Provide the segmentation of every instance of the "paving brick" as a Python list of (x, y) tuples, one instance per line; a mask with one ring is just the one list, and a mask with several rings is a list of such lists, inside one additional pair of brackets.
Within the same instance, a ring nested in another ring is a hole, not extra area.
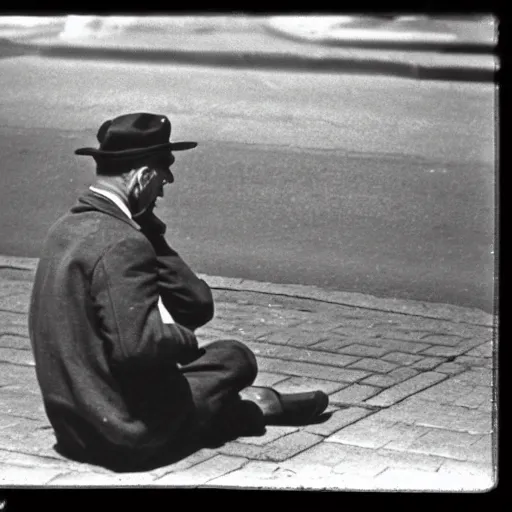
[(23, 337), (29, 339), (29, 331), (27, 325), (14, 325), (10, 324), (8, 325), (2, 326), (2, 322), (0, 320), (0, 332), (4, 335), (11, 335)]
[(474, 444), (481, 439), (481, 435), (475, 435), (467, 433), (450, 431), (437, 428), (427, 433), (409, 445), (407, 451), (434, 455), (462, 460), (466, 460)]
[(8, 384), (4, 386), (0, 386), (0, 392), (12, 392), (30, 394), (40, 398), (41, 394), (40, 390), (37, 385), (32, 382), (28, 381), (20, 381), (15, 384)]
[(468, 452), (467, 459), (471, 461), (480, 462), (495, 465), (498, 446), (495, 434), (485, 434), (475, 443), (471, 446), (471, 450)]
[(271, 343), (301, 347), (313, 345), (328, 338), (328, 335), (322, 332), (321, 334), (317, 333), (302, 332), (295, 329), (288, 329), (285, 331), (274, 332), (263, 338), (266, 342)]
[(424, 357), (411, 365), (411, 367), (420, 370), (431, 370), (435, 368), (447, 360), (443, 357)]
[(395, 328), (396, 329), (384, 328), (380, 328), (379, 331), (380, 336), (384, 338), (396, 340), (401, 340), (405, 341), (414, 342), (422, 340), (427, 333), (422, 330), (414, 330)]
[(394, 340), (386, 338), (378, 337), (373, 338), (369, 337), (363, 338), (355, 338), (353, 342), (385, 349), (387, 353), (396, 351), (414, 354), (430, 347), (430, 345), (416, 341)]
[(345, 445), (334, 443), (321, 443), (315, 445), (300, 453), (280, 463), (283, 467), (292, 469), (300, 472), (304, 467), (315, 467), (313, 466), (332, 468), (344, 459), (346, 455), (346, 450)]
[(359, 403), (367, 399), (381, 391), (380, 388), (372, 386), (356, 384), (353, 384), (330, 396), (330, 401), (335, 404)]
[[(359, 466), (367, 466), (370, 468), (380, 468), (375, 474), (388, 467), (397, 468), (422, 469), (420, 470), (435, 472), (441, 467), (445, 459), (441, 457), (431, 456), (422, 454), (408, 453), (383, 448), (378, 450), (349, 445), (335, 445), (342, 448), (336, 452), (336, 458), (341, 461), (334, 468), (334, 472), (343, 472), (351, 470), (350, 464), (355, 463)], [(357, 466), (353, 469), (357, 471)], [(348, 467), (345, 466), (348, 462)]]
[[(386, 462), (388, 467), (393, 468), (429, 471), (436, 471), (443, 465), (445, 458), (428, 454), (422, 454), (406, 452), (389, 449), (387, 445), (375, 452)], [(415, 432), (411, 432), (410, 438), (418, 434)]]
[(343, 338), (331, 338), (327, 340), (321, 341), (310, 346), (311, 349), (316, 349), (325, 351), (329, 352), (338, 352), (340, 348), (354, 344), (351, 339)]
[(0, 347), (3, 348), (20, 349), (31, 350), (31, 346), (30, 341), (28, 338), (20, 336), (8, 335), (2, 335), (0, 338)]
[(391, 377), (397, 383), (404, 381), (418, 375), (419, 372), (417, 370), (410, 367), (400, 367), (388, 373), (387, 376)]
[[(261, 325), (267, 327), (270, 333), (271, 332), (277, 329), (295, 327), (293, 328), (297, 328), (298, 326), (297, 322), (290, 319), (290, 318), (286, 313), (278, 312), (265, 311), (265, 317), (261, 319)], [(302, 324), (298, 327), (301, 328)], [(239, 322), (236, 323), (239, 324)]]
[[(485, 386), (476, 386), (474, 387), (470, 387), (470, 391), (458, 397), (454, 402), (454, 404), (459, 406), (473, 408), (477, 408), (486, 403), (492, 404), (493, 400), (493, 392), (492, 388)], [(461, 387), (464, 384), (460, 384)]]
[(328, 394), (331, 394), (350, 385), (347, 383), (341, 383), (319, 379), (304, 377), (287, 377), (286, 380), (283, 380), (273, 386), (276, 390), (282, 393), (296, 393), (305, 392), (318, 389)]
[(281, 461), (293, 456), (320, 442), (323, 438), (320, 436), (303, 431), (298, 431), (278, 439), (266, 446), (268, 448), (263, 454), (263, 460)]
[(340, 430), (326, 439), (327, 442), (339, 443), (369, 448), (382, 448), (392, 441), (403, 436), (405, 431), (420, 430), (422, 435), (425, 431), (425, 429), (418, 428), (379, 419), (378, 413), (367, 418), (361, 420)]
[(442, 476), (447, 477), (454, 473), (464, 477), (468, 477), (472, 476), (481, 477), (484, 481), (489, 480), (496, 484), (496, 474), (494, 466), (492, 463), (479, 462), (473, 461), (461, 461), (453, 459), (444, 459), (443, 464), (438, 471), (438, 474)]
[(367, 376), (368, 372), (356, 370), (349, 370), (349, 369), (311, 363), (288, 361), (272, 358), (260, 357), (258, 360), (259, 367), (264, 371), (280, 373), (295, 376), (317, 378), (321, 377), (324, 380), (328, 380), (338, 382), (355, 382)]
[(26, 294), (15, 294), (17, 295), (12, 295), (0, 297), (0, 309), (4, 311), (8, 311), (18, 313), (28, 313), (29, 301), (29, 297), (26, 296)]
[(467, 356), (476, 357), (482, 357), (489, 358), (493, 357), (493, 342), (489, 341), (472, 349), (468, 352), (466, 354)]
[(0, 347), (0, 361), (25, 366), (35, 366), (33, 355), (31, 350), (20, 350), (12, 348), (8, 348)]
[(455, 346), (465, 339), (460, 336), (455, 335), (446, 333), (437, 333), (435, 334), (427, 334), (422, 337), (421, 340), (429, 344), (438, 345)]
[(218, 455), (182, 471), (174, 472), (168, 474), (153, 481), (151, 485), (187, 486), (194, 486), (202, 485), (209, 481), (236, 470), (247, 463), (247, 459), (222, 455)]
[[(15, 327), (19, 327), (27, 329), (28, 333), (28, 318), (26, 314), (10, 312), (0, 311), (0, 333), (5, 334), (11, 334), (10, 330)], [(15, 332), (11, 333), (16, 335), (19, 334)]]
[(316, 333), (324, 331), (331, 331), (336, 329), (340, 327), (339, 322), (334, 322), (326, 320), (320, 322), (315, 320), (308, 320), (299, 324), (296, 328), (306, 332), (312, 333)]
[(454, 475), (450, 478), (446, 478), (446, 475), (441, 475), (437, 473), (419, 470), (402, 469), (388, 468), (373, 479), (372, 482), (376, 489), (383, 491), (395, 491), (399, 492), (412, 491), (460, 492), (463, 491), (467, 492), (477, 490), (482, 481), (478, 478), (458, 477)]
[(0, 410), (5, 414), (35, 419), (43, 419), (46, 417), (41, 397), (35, 394), (29, 394), (23, 393), (17, 390), (10, 390), (4, 387), (0, 396)]
[[(395, 439), (389, 441), (382, 449), (387, 450), (401, 452), (405, 453), (405, 456), (413, 456), (414, 454), (409, 451), (410, 446), (427, 434), (437, 430), (433, 428), (420, 425), (414, 425), (403, 423), (395, 423), (394, 427), (401, 435), (397, 435)], [(433, 456), (433, 454), (420, 454), (417, 456)]]
[(83, 463), (72, 461), (61, 456), (55, 452), (55, 456), (49, 457), (38, 455), (22, 453), (11, 450), (4, 450), (0, 449), (0, 462), (6, 464), (10, 464), (22, 467), (32, 467), (59, 470), (64, 473), (74, 470), (91, 470), (109, 472), (109, 471), (98, 466), (93, 466)]
[(259, 340), (257, 339), (267, 340), (265, 339), (273, 334), (271, 326), (262, 325), (249, 327), (244, 323), (242, 327), (238, 327), (236, 331), (237, 336), (241, 336), (246, 340)]
[(464, 366), (456, 363), (450, 362), (446, 363), (443, 363), (440, 365), (436, 367), (436, 371), (441, 373), (445, 373), (451, 375), (455, 375), (460, 373), (464, 371), (465, 370)]
[(492, 401), (494, 402), (484, 402), (479, 405), (478, 408), (480, 411), (493, 414), (497, 409), (497, 406), (496, 401)]
[(375, 347), (366, 345), (358, 344), (354, 344), (339, 348), (340, 353), (349, 355), (365, 357), (379, 357), (390, 351), (385, 348)]
[(474, 387), (468, 383), (454, 381), (453, 379), (448, 379), (423, 391), (419, 396), (423, 400), (433, 401), (440, 404), (452, 404), (457, 400), (469, 394), (473, 391)]
[(481, 368), (473, 368), (463, 373), (458, 375), (454, 378), (462, 382), (468, 382), (475, 385), (489, 386), (490, 388), (494, 383), (494, 379), (493, 370), (489, 369)]
[(422, 354), (435, 356), (442, 357), (450, 357), (459, 355), (466, 351), (465, 347), (457, 346), (452, 347), (446, 346), (433, 346), (422, 351)]
[(12, 464), (0, 463), (0, 486), (36, 486), (45, 485), (61, 473), (61, 470), (48, 468), (24, 467), (20, 467)]
[(7, 428), (14, 427), (19, 423), (20, 419), (9, 415), (4, 414), (0, 414), (0, 431)]
[(372, 337), (375, 333), (370, 329), (369, 329), (366, 322), (361, 322), (361, 325), (349, 325), (340, 327), (332, 330), (330, 334), (344, 338)]
[(383, 471), (387, 466), (384, 460), (376, 454), (374, 450), (356, 446), (342, 445), (343, 452), (341, 458), (333, 468), (333, 473), (362, 475), (369, 476), (374, 476)]
[(4, 269), (0, 267), (0, 278), (1, 282), (0, 291), (0, 298), (13, 295), (20, 294), (20, 292), (24, 290), (28, 295), (30, 292), (30, 284), (20, 280), (13, 280), (8, 277), (4, 275)]
[(349, 328), (358, 328), (367, 327), (369, 323), (369, 319), (362, 315), (356, 315), (348, 314), (338, 311), (335, 316), (335, 317), (338, 322), (338, 326), (332, 330), (341, 330)]
[(305, 431), (319, 435), (328, 436), (342, 429), (348, 425), (352, 424), (369, 415), (373, 412), (369, 410), (357, 407), (349, 407), (349, 408), (338, 410), (333, 412), (331, 417), (322, 423), (308, 425), (304, 427)]
[(42, 427), (36, 422), (36, 426), (29, 429), (29, 425), (33, 425), (25, 418), (23, 423), (18, 424), (15, 430), (11, 428), (0, 430), (0, 448), (7, 451), (19, 451), (23, 453), (45, 457), (56, 458), (60, 458), (54, 449), (55, 441), (55, 436), (53, 430), (47, 426)]
[(155, 477), (161, 477), (172, 472), (182, 471), (207, 460), (219, 454), (215, 449), (211, 449), (203, 448), (174, 463), (153, 469), (149, 472)]
[(344, 461), (334, 467), (332, 471), (335, 473), (353, 475), (359, 475), (369, 477), (374, 477), (383, 471), (388, 468), (385, 462), (374, 459), (367, 460), (363, 459), (357, 460)]
[(397, 368), (397, 365), (393, 363), (378, 359), (367, 358), (363, 358), (350, 365), (349, 368), (354, 368), (359, 369), (366, 370), (377, 373), (387, 373), (392, 370)]
[(7, 363), (0, 363), (0, 386), (13, 385), (19, 385), (20, 383), (24, 383), (35, 390), (39, 390), (39, 388), (34, 367), (15, 365)]
[(267, 426), (265, 434), (260, 436), (256, 436), (238, 437), (237, 442), (260, 446), (267, 445), (278, 439), (282, 437), (290, 434), (297, 431), (299, 427), (287, 426)]
[(454, 360), (456, 363), (461, 365), (464, 369), (479, 368), (483, 368), (492, 369), (494, 365), (493, 359), (489, 358), (478, 357), (472, 356), (463, 355), (458, 357)]
[(384, 388), (394, 385), (397, 381), (393, 378), (387, 375), (380, 374), (376, 375), (372, 375), (360, 381), (361, 384), (374, 386)]
[(265, 372), (258, 372), (258, 374), (254, 384), (256, 386), (260, 386), (271, 387), (275, 386), (279, 382), (288, 379), (289, 377), (285, 375), (281, 375), (277, 373)]
[(425, 372), (425, 373), (418, 375), (383, 391), (372, 398), (366, 400), (366, 403), (370, 405), (379, 406), (383, 407), (392, 405), (397, 402), (424, 389), (445, 378), (445, 375), (434, 372)]
[(216, 451), (224, 455), (232, 456), (237, 457), (244, 457), (249, 459), (258, 460), (264, 460), (263, 456), (265, 452), (268, 448), (268, 445), (258, 445), (240, 442), (236, 441), (233, 441), (216, 448)]
[(421, 359), (421, 356), (419, 356), (408, 353), (398, 351), (396, 352), (392, 352), (382, 356), (382, 359), (399, 364), (399, 365), (406, 366), (412, 364)]
[(244, 467), (221, 477), (209, 481), (209, 485), (216, 486), (241, 487), (268, 487), (277, 481), (288, 480), (296, 474), (292, 471), (281, 467), (278, 463), (261, 461), (249, 461)]
[(247, 344), (257, 356), (272, 357), (295, 361), (300, 361), (312, 363), (326, 364), (332, 366), (344, 367), (358, 360), (358, 358), (351, 356), (337, 354), (304, 348), (298, 348), (290, 346), (275, 345), (257, 342), (247, 343)]
[(391, 408), (379, 411), (379, 417), (388, 421), (399, 421), (405, 423), (413, 423), (417, 425), (423, 426), (476, 434), (483, 434), (491, 432), (492, 428), (492, 415), (476, 409), (470, 409), (453, 405), (449, 405), (431, 402), (414, 397)]

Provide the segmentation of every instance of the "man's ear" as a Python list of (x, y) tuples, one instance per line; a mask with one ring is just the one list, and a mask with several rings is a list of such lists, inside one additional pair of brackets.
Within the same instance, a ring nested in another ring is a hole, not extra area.
[(128, 173), (127, 180), (127, 190), (128, 196), (135, 196), (137, 199), (146, 184), (147, 184), (149, 172), (149, 167), (146, 166), (138, 168), (133, 169)]

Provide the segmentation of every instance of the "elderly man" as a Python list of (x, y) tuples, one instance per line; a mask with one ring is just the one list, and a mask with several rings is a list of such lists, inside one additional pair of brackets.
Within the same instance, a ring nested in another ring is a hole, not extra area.
[(171, 124), (167, 116), (144, 113), (132, 113), (104, 122), (96, 135), (101, 147), (77, 149), (75, 154), (92, 156), (96, 162), (97, 180), (70, 211), (52, 226), (47, 236), (37, 270), (30, 306), (29, 328), (45, 409), (56, 436), (58, 449), (69, 457), (117, 469), (141, 467), (189, 443), (195, 446), (263, 432), (266, 424), (304, 424), (315, 420), (327, 407), (328, 397), (321, 391), (286, 395), (265, 387), (251, 387), (257, 375), (257, 364), (254, 354), (238, 340), (222, 340), (200, 347), (194, 331), (214, 317), (214, 305), (210, 287), (195, 274), (165, 240), (166, 225), (152, 213), (157, 198), (163, 196), (163, 186), (174, 181), (170, 168), (175, 159), (173, 152), (195, 148), (196, 142), (170, 142)]

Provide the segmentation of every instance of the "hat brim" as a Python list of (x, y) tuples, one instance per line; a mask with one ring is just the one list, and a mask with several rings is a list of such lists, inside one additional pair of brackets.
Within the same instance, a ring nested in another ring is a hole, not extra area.
[(136, 148), (118, 151), (107, 151), (96, 148), (85, 147), (77, 149), (74, 153), (77, 155), (99, 157), (118, 159), (140, 156), (168, 149), (170, 151), (182, 151), (192, 149), (197, 146), (197, 142), (183, 141), (185, 142), (172, 142), (141, 148)]

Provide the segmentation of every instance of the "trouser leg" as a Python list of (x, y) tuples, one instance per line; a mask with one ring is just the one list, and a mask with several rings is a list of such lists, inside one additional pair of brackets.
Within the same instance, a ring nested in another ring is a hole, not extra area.
[(195, 420), (201, 432), (207, 431), (219, 422), (224, 416), (228, 417), (237, 407), (240, 401), (239, 392), (254, 383), (257, 373), (257, 364), (255, 356), (250, 349), (240, 342), (235, 340), (220, 340), (205, 346), (203, 355), (193, 362), (180, 368), (189, 384), (195, 408)]

